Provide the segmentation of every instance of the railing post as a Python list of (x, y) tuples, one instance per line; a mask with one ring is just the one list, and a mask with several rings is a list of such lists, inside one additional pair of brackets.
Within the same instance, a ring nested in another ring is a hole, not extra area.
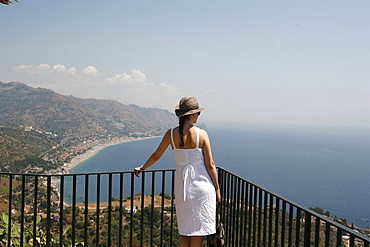
[(76, 219), (76, 193), (77, 179), (76, 175), (73, 175), (72, 185), (73, 189), (72, 198), (72, 246), (75, 246), (75, 237)]
[(175, 191), (174, 192), (175, 184), (175, 172), (173, 169), (171, 179), (171, 192), (172, 190), (171, 197), (171, 220), (170, 237), (170, 243), (174, 242), (173, 241), (173, 237), (174, 223), (174, 213)]
[(140, 246), (143, 246), (144, 236), (144, 225), (143, 227), (144, 220), (144, 216), (145, 196), (144, 198), (145, 190), (145, 178), (146, 172), (142, 172), (141, 175), (142, 173), (141, 180), (142, 178), (141, 193), (141, 204), (140, 227)]
[[(153, 237), (154, 219), (154, 207), (155, 189), (155, 172), (156, 171), (152, 172), (152, 183), (151, 200), (151, 218), (150, 223), (151, 221), (150, 236), (150, 246), (152, 247), (153, 245)], [(164, 195), (161, 196), (164, 197)]]
[(108, 184), (109, 182), (108, 193), (108, 242), (108, 246), (111, 246), (111, 230), (112, 212), (112, 173), (110, 173), (108, 179), (109, 179)]
[(46, 245), (47, 247), (50, 246), (51, 238), (51, 231), (50, 233), (51, 225), (51, 208), (50, 210), (51, 204), (51, 176), (47, 176), (47, 199), (46, 197), (47, 203), (46, 220)]
[(288, 247), (291, 247), (292, 245), (293, 228), (293, 205), (291, 204), (289, 204), (289, 225), (288, 242)]
[(13, 177), (11, 173), (9, 176), (9, 195), (8, 199), (9, 201), (8, 206), (8, 226), (8, 246), (11, 246), (12, 232), (12, 201), (13, 183)]
[(133, 229), (134, 225), (133, 221), (134, 201), (134, 173), (131, 173), (131, 192), (130, 209), (130, 246), (133, 246)]
[[(85, 199), (84, 197), (85, 203), (85, 213), (84, 211), (85, 219), (85, 226), (89, 225), (88, 224), (88, 217), (89, 195), (89, 175), (86, 174), (85, 177)], [(88, 246), (88, 229), (86, 226), (84, 229), (84, 242), (85, 246)]]
[(120, 205), (119, 213), (119, 235), (118, 237), (119, 245), (117, 246), (122, 247), (123, 243), (122, 242), (122, 237), (123, 219), (123, 203), (124, 187), (123, 183), (124, 181), (123, 177), (123, 173), (120, 173), (119, 175), (120, 180), (119, 185), (119, 207)]
[(21, 191), (22, 189), (21, 196), (21, 208), (20, 231), (20, 246), (23, 246), (24, 242), (24, 227), (25, 221), (24, 223), (25, 207), (25, 188), (26, 178), (24, 174), (22, 176), (22, 186)]
[(37, 239), (37, 215), (38, 217), (37, 210), (37, 206), (38, 202), (37, 198), (38, 194), (38, 176), (35, 175), (34, 177), (35, 181), (34, 192), (34, 203), (33, 226), (33, 243), (36, 243)]
[(295, 246), (300, 246), (300, 238), (301, 234), (300, 230), (301, 216), (301, 209), (299, 208), (297, 209), (296, 222), (296, 241)]
[(59, 192), (60, 190), (59, 207), (59, 246), (62, 247), (63, 245), (63, 233), (64, 227), (63, 223), (64, 219), (64, 195), (65, 177), (63, 176), (61, 176), (60, 183), (60, 187)]
[(311, 214), (307, 212), (305, 212), (305, 220), (304, 237), (304, 245), (305, 247), (309, 247), (310, 246), (311, 234)]

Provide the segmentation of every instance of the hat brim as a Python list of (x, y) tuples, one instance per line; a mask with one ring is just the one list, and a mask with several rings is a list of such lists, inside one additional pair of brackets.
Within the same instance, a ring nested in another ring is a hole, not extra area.
[(180, 117), (193, 114), (200, 112), (204, 110), (204, 108), (196, 108), (198, 109), (194, 109), (187, 111), (176, 109), (175, 112), (176, 116), (179, 117)]

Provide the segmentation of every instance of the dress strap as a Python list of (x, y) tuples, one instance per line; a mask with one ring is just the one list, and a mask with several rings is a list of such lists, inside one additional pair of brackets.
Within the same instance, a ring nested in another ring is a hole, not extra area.
[(173, 147), (173, 149), (176, 149), (176, 147), (174, 143), (173, 136), (173, 127), (171, 130), (171, 140)]
[(196, 148), (199, 148), (199, 133), (200, 131), (199, 130), (201, 129), (197, 128), (197, 132), (196, 141)]

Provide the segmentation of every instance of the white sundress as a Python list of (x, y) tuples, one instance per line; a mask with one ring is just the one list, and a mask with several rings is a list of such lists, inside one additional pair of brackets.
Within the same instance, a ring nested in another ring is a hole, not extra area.
[(173, 128), (171, 131), (171, 140), (174, 148), (172, 151), (176, 167), (176, 179), (175, 202), (179, 233), (180, 235), (189, 236), (204, 236), (212, 234), (216, 232), (216, 197), (215, 188), (205, 166), (202, 150), (199, 146), (199, 128), (197, 128), (196, 148), (190, 149), (177, 149), (173, 140)]

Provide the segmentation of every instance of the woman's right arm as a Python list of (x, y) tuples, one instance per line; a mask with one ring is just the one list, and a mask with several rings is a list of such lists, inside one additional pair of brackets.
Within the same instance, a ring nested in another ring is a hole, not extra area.
[(219, 186), (217, 173), (216, 166), (213, 159), (212, 154), (210, 141), (207, 132), (203, 130), (201, 135), (203, 142), (202, 150), (203, 150), (204, 159), (206, 168), (215, 187), (216, 195), (216, 201), (219, 202), (221, 201), (220, 187)]

